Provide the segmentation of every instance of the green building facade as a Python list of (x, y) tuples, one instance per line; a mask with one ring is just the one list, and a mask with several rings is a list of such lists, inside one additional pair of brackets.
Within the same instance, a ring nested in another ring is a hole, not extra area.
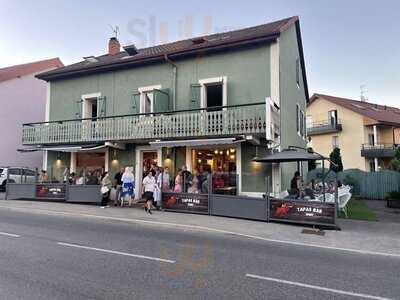
[[(172, 43), (140, 50), (132, 46), (125, 47), (123, 51), (90, 58), (79, 63), (37, 76), (48, 82), (48, 97), (46, 123), (25, 124), (23, 130), (23, 143), (44, 150), (44, 166), (55, 179), (61, 178), (64, 168), (70, 168), (70, 172), (81, 173), (97, 167), (115, 174), (122, 167), (133, 166), (136, 178), (140, 178), (152, 162), (170, 169), (171, 177), (175, 177), (179, 169), (185, 165), (192, 172), (228, 173), (234, 179), (219, 184), (222, 191), (259, 196), (268, 191), (277, 193), (288, 186), (294, 171), (301, 167), (295, 164), (265, 165), (251, 161), (255, 158), (271, 153), (271, 148), (282, 149), (292, 145), (306, 147), (305, 124), (305, 112), (308, 95), (299, 21), (297, 16), (272, 23), (236, 31)], [(113, 37), (109, 44), (119, 42)]]

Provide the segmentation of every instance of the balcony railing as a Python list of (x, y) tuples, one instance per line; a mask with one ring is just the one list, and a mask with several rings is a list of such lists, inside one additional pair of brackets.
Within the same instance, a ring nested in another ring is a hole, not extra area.
[(311, 124), (307, 124), (307, 135), (314, 135), (330, 133), (334, 133), (342, 131), (342, 127), (341, 120), (336, 121), (338, 122), (333, 122), (330, 120), (323, 120), (321, 121), (314, 122)]
[(362, 157), (371, 158), (393, 158), (395, 154), (396, 150), (399, 146), (398, 145), (390, 144), (379, 144), (373, 145), (367, 144), (363, 144), (361, 148), (361, 155)]
[(215, 107), (206, 109), (184, 110), (169, 112), (126, 115), (89, 119), (68, 120), (23, 124), (22, 144), (27, 145), (61, 144), (111, 141), (144, 140), (172, 138), (186, 138), (228, 136), (233, 136), (247, 134), (261, 134), (266, 132), (266, 121), (265, 102), (251, 104)]

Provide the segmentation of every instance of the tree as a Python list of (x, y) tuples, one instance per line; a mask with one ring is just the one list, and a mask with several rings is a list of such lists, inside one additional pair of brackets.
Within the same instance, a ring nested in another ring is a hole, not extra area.
[(330, 166), (330, 170), (334, 171), (335, 172), (339, 172), (343, 171), (343, 165), (339, 147), (335, 147), (332, 152), (331, 152), (329, 157), (331, 162)]
[(391, 160), (390, 165), (392, 170), (400, 172), (400, 148), (397, 148), (394, 158)]

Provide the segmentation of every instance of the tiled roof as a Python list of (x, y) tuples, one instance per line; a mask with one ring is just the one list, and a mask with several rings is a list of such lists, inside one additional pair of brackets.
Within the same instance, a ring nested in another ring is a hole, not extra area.
[[(228, 32), (220, 33), (168, 43), (151, 47), (139, 49), (137, 54), (130, 56), (126, 51), (122, 51), (118, 54), (114, 55), (104, 55), (96, 57), (97, 62), (92, 62), (82, 61), (53, 71), (42, 73), (36, 77), (47, 80), (63, 78), (76, 75), (102, 72), (118, 68), (125, 68), (146, 63), (164, 60), (166, 55), (172, 58), (184, 55), (194, 54), (227, 47), (231, 47), (263, 41), (274, 40), (282, 32), (298, 21), (298, 17), (293, 17), (266, 24)], [(198, 43), (193, 40), (204, 40), (204, 42)], [(123, 48), (129, 49), (130, 45)]]
[(380, 123), (385, 123), (393, 125), (400, 125), (400, 109), (395, 107), (381, 105), (369, 102), (337, 97), (321, 94), (314, 94), (311, 98), (308, 105), (311, 105), (316, 99), (320, 98), (329, 101), (353, 111), (359, 114), (374, 120)]
[(29, 63), (2, 68), (0, 70), (0, 82), (6, 81), (26, 75), (37, 73), (46, 70), (50, 70), (48, 69), (63, 67), (63, 64), (59, 58), (53, 58), (51, 59), (45, 60)]

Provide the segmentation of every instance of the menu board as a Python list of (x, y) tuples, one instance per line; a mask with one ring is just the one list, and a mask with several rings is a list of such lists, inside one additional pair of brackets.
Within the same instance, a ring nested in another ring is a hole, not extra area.
[(201, 194), (179, 193), (166, 193), (162, 192), (162, 205), (164, 209), (178, 211), (190, 212), (197, 213), (208, 214), (209, 199), (207, 194)]
[(275, 199), (270, 199), (269, 218), (273, 220), (286, 220), (296, 222), (315, 224), (335, 224), (335, 204), (333, 203), (312, 202), (302, 201), (287, 200)]
[(37, 184), (36, 187), (36, 198), (41, 199), (57, 199), (64, 200), (66, 197), (66, 185), (64, 184), (55, 184), (49, 183), (47, 184)]

